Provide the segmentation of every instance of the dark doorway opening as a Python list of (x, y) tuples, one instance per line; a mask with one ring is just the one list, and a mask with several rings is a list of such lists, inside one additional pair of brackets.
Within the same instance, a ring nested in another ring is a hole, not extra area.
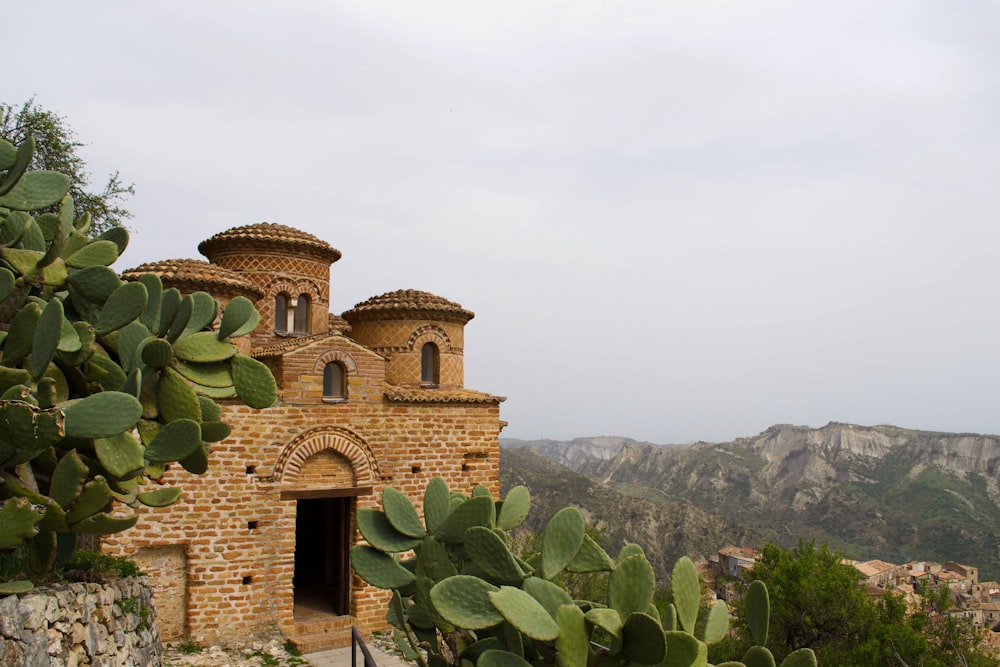
[(349, 560), (351, 507), (353, 498), (348, 497), (301, 499), (297, 500), (295, 561), (293, 581), (295, 605), (347, 616), (350, 612), (350, 565)]

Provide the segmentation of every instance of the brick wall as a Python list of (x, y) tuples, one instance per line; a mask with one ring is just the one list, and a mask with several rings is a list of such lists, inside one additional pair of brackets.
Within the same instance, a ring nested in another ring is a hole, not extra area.
[[(358, 322), (350, 337), (333, 334), (302, 339), (279, 336), (274, 333), (274, 295), (309, 294), (311, 301), (311, 333), (328, 332), (330, 258), (305, 250), (297, 256), (265, 244), (258, 248), (214, 248), (211, 261), (239, 272), (266, 292), (257, 305), (263, 317), (255, 333), (238, 343), (242, 352), (282, 342), (281, 350), (260, 358), (272, 371), (278, 383), (278, 404), (265, 410), (253, 410), (235, 401), (223, 401), (223, 419), (233, 427), (231, 438), (212, 445), (209, 470), (202, 476), (191, 475), (175, 464), (163, 477), (163, 483), (182, 487), (183, 495), (175, 505), (165, 508), (140, 508), (140, 522), (131, 530), (106, 538), (104, 550), (134, 557), (156, 574), (154, 585), (170, 620), (170, 634), (187, 634), (197, 642), (237, 640), (262, 630), (278, 629), (288, 637), (293, 631), (297, 540), (308, 546), (310, 534), (296, 535), (296, 517), (305, 498), (337, 496), (339, 509), (349, 506), (349, 542), (361, 542), (352, 516), (358, 507), (380, 508), (381, 489), (389, 483), (408, 495), (420, 511), (425, 486), (433, 476), (442, 476), (452, 489), (467, 492), (480, 484), (499, 494), (499, 399), (445, 394), (445, 388), (463, 388), (464, 321), (403, 319)], [(439, 347), (441, 395), (422, 395), (421, 402), (407, 403), (385, 399), (387, 385), (420, 386), (420, 349), (428, 341)], [(364, 632), (384, 628), (387, 594), (350, 577), (350, 613)], [(347, 398), (323, 396), (323, 371), (327, 363), (338, 363), (346, 374)]]
[[(375, 487), (375, 494), (357, 497), (356, 506), (379, 507), (381, 485), (392, 484), (410, 496), (419, 509), (427, 481), (440, 474), (453, 489), (467, 491), (479, 483), (499, 494), (499, 407), (497, 403), (407, 404), (390, 403), (374, 396), (373, 378), (355, 377), (358, 390), (346, 403), (328, 404), (295, 390), (296, 402), (258, 411), (236, 404), (224, 406), (224, 419), (233, 426), (233, 437), (213, 445), (208, 473), (196, 477), (177, 467), (168, 471), (163, 481), (183, 487), (184, 497), (170, 508), (144, 508), (137, 527), (107, 540), (106, 550), (131, 555), (142, 549), (173, 547), (183, 549), (187, 561), (186, 604), (190, 636), (197, 641), (230, 640), (273, 626), (288, 635), (293, 630), (296, 499), (282, 499), (282, 491), (306, 488), (341, 488), (354, 485)], [(366, 632), (384, 627), (385, 595), (355, 580), (352, 595), (352, 615)], [(293, 368), (300, 360), (298, 355), (285, 361)]]

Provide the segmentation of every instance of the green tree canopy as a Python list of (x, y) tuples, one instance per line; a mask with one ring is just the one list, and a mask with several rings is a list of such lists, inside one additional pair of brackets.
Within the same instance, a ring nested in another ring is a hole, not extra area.
[[(58, 171), (70, 177), (70, 194), (77, 210), (90, 211), (92, 218), (91, 230), (96, 235), (111, 227), (121, 226), (133, 216), (123, 205), (124, 200), (134, 193), (134, 184), (124, 184), (117, 171), (109, 175), (103, 189), (93, 191), (90, 187), (90, 175), (85, 162), (77, 150), (85, 145), (68, 125), (65, 118), (36, 104), (33, 97), (19, 106), (0, 102), (0, 137), (19, 147), (29, 135), (35, 139), (35, 151), (30, 165), (30, 169)], [(50, 207), (49, 212), (57, 212), (57, 207)]]
[(982, 667), (998, 667), (1000, 661), (983, 649), (981, 639), (969, 621), (947, 615), (947, 592), (925, 591), (923, 607), (909, 610), (904, 599), (890, 591), (875, 597), (865, 594), (857, 570), (844, 562), (842, 555), (832, 551), (826, 546), (800, 540), (797, 548), (786, 550), (769, 543), (762, 548), (762, 557), (747, 574), (749, 579), (764, 581), (771, 595), (770, 631), (767, 645), (778, 659), (799, 648), (811, 647), (821, 664), (864, 667), (884, 665), (903, 667), (940, 667), (959, 665)]

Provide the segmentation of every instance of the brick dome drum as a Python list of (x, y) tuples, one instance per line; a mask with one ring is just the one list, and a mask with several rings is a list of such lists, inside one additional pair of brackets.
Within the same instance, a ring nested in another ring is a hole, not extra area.
[(386, 293), (371, 298), (358, 304), (352, 309), (342, 314), (348, 322), (405, 318), (420, 319), (441, 319), (454, 322), (466, 323), (474, 317), (474, 313), (458, 304), (441, 297), (425, 291), (406, 289)]
[(284, 246), (293, 252), (304, 251), (317, 255), (331, 263), (341, 258), (341, 252), (326, 242), (308, 233), (289, 226), (273, 223), (263, 222), (232, 228), (219, 233), (200, 243), (198, 247), (199, 252), (210, 258), (220, 251), (267, 246)]
[(121, 276), (127, 280), (137, 280), (142, 274), (151, 273), (158, 275), (166, 287), (176, 287), (183, 292), (202, 290), (209, 292), (222, 290), (233, 295), (242, 295), (255, 301), (261, 298), (264, 294), (263, 290), (251, 283), (240, 273), (206, 261), (197, 259), (171, 259), (145, 263), (124, 271)]

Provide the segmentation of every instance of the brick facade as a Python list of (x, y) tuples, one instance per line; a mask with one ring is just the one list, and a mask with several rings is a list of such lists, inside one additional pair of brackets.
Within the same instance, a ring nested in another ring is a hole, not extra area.
[[(199, 247), (215, 265), (240, 274), (255, 288), (261, 323), (251, 337), (253, 355), (269, 365), (278, 383), (279, 399), (271, 409), (253, 410), (235, 401), (223, 401), (223, 419), (234, 428), (229, 439), (213, 444), (208, 473), (196, 477), (174, 465), (163, 480), (183, 488), (182, 500), (168, 508), (145, 508), (137, 527), (106, 539), (104, 550), (134, 556), (165, 573), (155, 581), (173, 620), (169, 631), (201, 642), (224, 641), (275, 628), (290, 638), (305, 631), (295, 621), (306, 606), (348, 620), (367, 632), (385, 627), (385, 595), (353, 577), (345, 560), (348, 545), (361, 542), (353, 518), (357, 507), (380, 507), (380, 489), (389, 483), (409, 495), (419, 510), (427, 481), (441, 475), (453, 489), (468, 491), (480, 483), (499, 493), (499, 397), (463, 388), (463, 326), (473, 314), (430, 294), (408, 291), (375, 297), (377, 310), (359, 304), (342, 319), (328, 316), (329, 267), (341, 254), (314, 237), (280, 225), (261, 224), (233, 229), (213, 237)], [(275, 333), (275, 295), (290, 288), (310, 295), (309, 330), (296, 335)], [(428, 341), (437, 347), (440, 381), (432, 386), (421, 382), (421, 349)], [(335, 363), (345, 375), (346, 396), (324, 396), (324, 367)], [(328, 635), (328, 646), (350, 642), (348, 633)], [(165, 285), (172, 286), (169, 272), (160, 270)]]

